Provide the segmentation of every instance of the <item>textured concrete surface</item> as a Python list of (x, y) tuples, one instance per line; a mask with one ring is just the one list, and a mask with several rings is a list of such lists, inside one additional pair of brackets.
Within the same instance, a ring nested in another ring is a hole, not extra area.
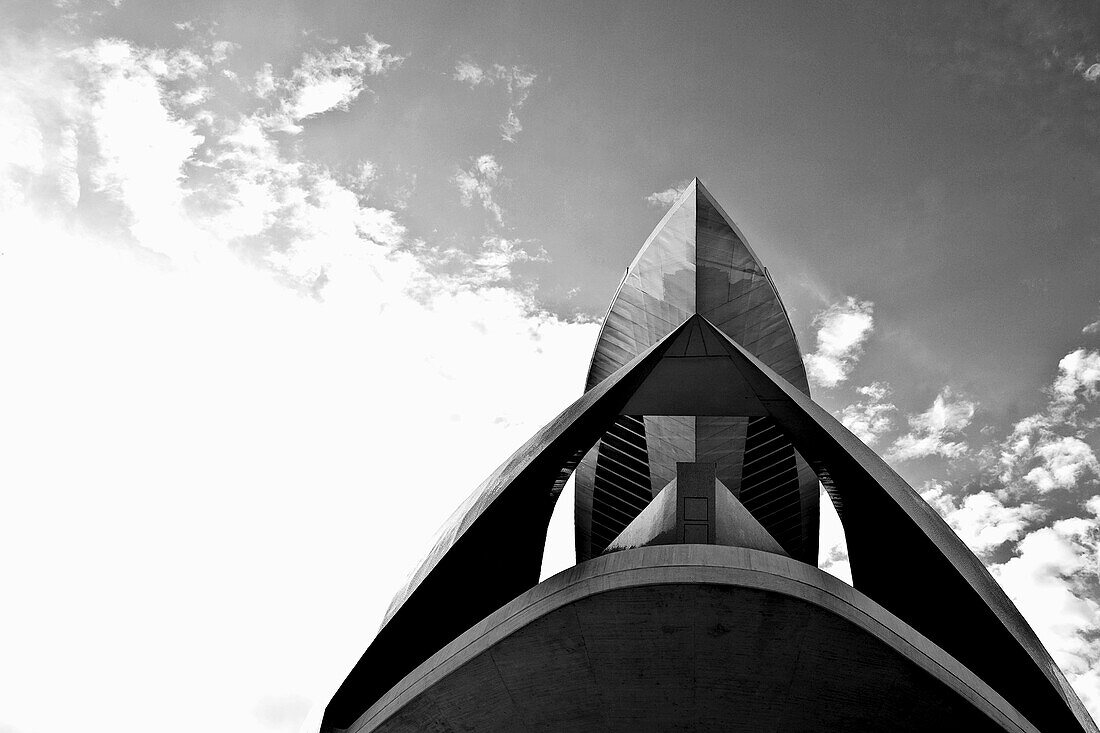
[(494, 613), (423, 663), (354, 723), (351, 731), (674, 731), (900, 731), (1037, 732), (1013, 707), (958, 662), (870, 599), (817, 569), (777, 555), (744, 549), (701, 545), (673, 545), (618, 552), (592, 560), (553, 577)]
[(781, 547), (716, 477), (715, 464), (710, 462), (677, 462), (677, 475), (606, 549), (605, 553), (658, 544), (718, 544), (735, 547), (744, 547), (782, 555), (788, 554)]

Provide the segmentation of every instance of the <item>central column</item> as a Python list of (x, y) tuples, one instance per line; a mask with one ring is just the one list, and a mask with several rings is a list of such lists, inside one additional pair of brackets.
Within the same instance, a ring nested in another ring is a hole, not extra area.
[(677, 497), (676, 520), (676, 538), (678, 543), (689, 544), (713, 544), (717, 543), (716, 510), (716, 464), (712, 462), (676, 462), (676, 489)]

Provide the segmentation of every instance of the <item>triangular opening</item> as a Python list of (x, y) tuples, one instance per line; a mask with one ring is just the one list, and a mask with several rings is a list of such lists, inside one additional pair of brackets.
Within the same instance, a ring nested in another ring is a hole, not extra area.
[(658, 416), (664, 415), (725, 416), (764, 416), (766, 411), (731, 359), (729, 351), (714, 333), (707, 333), (714, 328), (697, 314), (689, 319), (660, 360), (622, 409), (622, 414)]

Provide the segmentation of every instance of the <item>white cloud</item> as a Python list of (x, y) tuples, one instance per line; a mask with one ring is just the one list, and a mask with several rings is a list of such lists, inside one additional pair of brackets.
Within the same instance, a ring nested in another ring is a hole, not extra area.
[(1082, 71), (1082, 76), (1088, 81), (1093, 82), (1100, 78), (1100, 63), (1094, 63)]
[(368, 34), (363, 45), (344, 46), (324, 51), (319, 50), (306, 52), (288, 77), (277, 76), (271, 64), (265, 64), (256, 75), (252, 89), (257, 97), (276, 101), (275, 109), (264, 118), (265, 126), (290, 133), (301, 132), (301, 120), (335, 110), (346, 110), (366, 89), (365, 82), (368, 77), (382, 75), (403, 63), (405, 57), (389, 52), (390, 46), (377, 40)]
[(690, 183), (690, 180), (685, 179), (662, 191), (652, 193), (646, 196), (646, 201), (648, 205), (655, 207), (669, 207), (679, 198)]
[(533, 252), (526, 250), (523, 242), (496, 236), (484, 236), (476, 252), (471, 253), (455, 247), (442, 248), (432, 247), (420, 242), (410, 248), (426, 266), (430, 266), (436, 279), (431, 284), (436, 287), (454, 280), (468, 287), (476, 287), (505, 284), (513, 280), (513, 266), (520, 262), (547, 262), (545, 252), (539, 249)]
[[(210, 55), (180, 61), (118, 40), (91, 44), (69, 54), (43, 41), (13, 47), (0, 69), (0, 145), (18, 144), (0, 167), (0, 227), (4, 233), (0, 304), (0, 340), (11, 357), (0, 362), (1, 487), (0, 555), (19, 561), (0, 564), (5, 623), (0, 626), (0, 689), (6, 690), (0, 725), (49, 733), (76, 728), (145, 731), (154, 718), (162, 731), (259, 731), (296, 725), (308, 704), (322, 703), (366, 644), (411, 562), (372, 566), (370, 583), (346, 583), (362, 571), (362, 557), (422, 555), (432, 532), (493, 467), (577, 394), (597, 326), (567, 322), (545, 312), (520, 290), (492, 285), (527, 255), (513, 240), (491, 239), (471, 259), (483, 275), (439, 275), (412, 253), (397, 212), (373, 206), (335, 174), (276, 141), (266, 118), (247, 110), (209, 116), (203, 128), (181, 108), (178, 95), (215, 73)], [(300, 87), (272, 76), (271, 105), (298, 101)], [(481, 176), (500, 174), (491, 159), (475, 166)], [(432, 444), (436, 460), (423, 462), (423, 445)]]
[(255, 75), (255, 80), (253, 89), (256, 95), (264, 99), (276, 91), (276, 81), (273, 66), (269, 63), (264, 63), (259, 71)]
[(204, 139), (191, 123), (178, 117), (164, 101), (163, 81), (178, 78), (183, 68), (196, 75), (206, 68), (205, 62), (192, 54), (174, 53), (169, 58), (183, 56), (190, 60), (183, 62), (165, 62), (162, 54), (148, 54), (121, 41), (97, 41), (88, 49), (79, 49), (71, 55), (86, 75), (84, 89), (96, 91), (93, 100), (83, 109), (98, 147), (98, 156), (89, 177), (95, 189), (105, 193), (123, 205), (128, 213), (130, 232), (141, 245), (162, 254), (194, 253), (203, 239), (182, 213), (185, 192), (180, 185), (184, 166)]
[(502, 139), (508, 142), (514, 142), (517, 135), (523, 128), (517, 113), (524, 105), (537, 78), (536, 74), (521, 66), (509, 66), (494, 64), (485, 69), (469, 59), (463, 59), (456, 63), (453, 73), (453, 78), (474, 88), (484, 84), (490, 87), (499, 87), (505, 90), (509, 105), (504, 118), (499, 127)]
[(493, 201), (494, 188), (502, 181), (500, 165), (492, 154), (485, 154), (473, 160), (470, 169), (458, 169), (451, 179), (459, 189), (461, 203), (469, 208), (476, 200), (490, 213), (497, 224), (501, 224), (503, 220), (502, 211), (499, 205)]
[(1100, 352), (1078, 348), (1060, 359), (1058, 373), (1048, 390), (1049, 402), (1044, 410), (1020, 420), (1014, 425), (1011, 434), (996, 448), (1000, 478), (1010, 493), (1034, 490), (1044, 493), (1058, 489), (1067, 490), (1075, 487), (1086, 478), (1100, 476), (1100, 464), (1089, 442), (1089, 432), (1095, 423), (1083, 418), (1086, 409), (1095, 404), (1100, 391)]
[(948, 386), (937, 395), (928, 411), (908, 417), (910, 432), (896, 439), (885, 455), (887, 460), (902, 461), (936, 455), (949, 458), (959, 457), (968, 449), (964, 442), (951, 440), (970, 424), (977, 404), (965, 398), (956, 396)]
[(500, 129), (503, 139), (513, 143), (517, 134), (524, 129), (514, 109), (509, 109), (504, 121), (500, 125)]
[(1007, 506), (993, 493), (982, 491), (961, 497), (957, 497), (947, 493), (942, 485), (933, 483), (921, 493), (922, 497), (935, 508), (973, 552), (979, 555), (986, 555), (1007, 543), (1019, 539), (1026, 528), (1044, 516), (1044, 512), (1037, 504), (1027, 503), (1015, 506)]
[[(1060, 359), (1056, 376), (1044, 391), (1048, 401), (1041, 410), (1016, 422), (1009, 435), (972, 451), (961, 437), (973, 420), (977, 404), (944, 388), (927, 411), (908, 417), (908, 432), (893, 442), (885, 453), (887, 459), (901, 461), (931, 455), (956, 457), (971, 451), (992, 488), (961, 495), (939, 482), (927, 482), (923, 495), (968, 546), (987, 561), (1011, 557), (990, 569), (1025, 615), (1090, 710), (1100, 712), (1100, 606), (1096, 603), (1100, 501), (1096, 493), (1100, 467), (1094, 448), (1094, 430), (1100, 423), (1093, 413), (1100, 399), (1100, 352), (1079, 347)], [(859, 389), (860, 400), (836, 414), (855, 433), (869, 443), (880, 441), (890, 431), (893, 408), (886, 385), (876, 383)], [(823, 501), (821, 515), (821, 569), (850, 573), (847, 552), (839, 545), (831, 512)], [(1067, 500), (1084, 505), (1091, 516), (1062, 519), (1042, 528), (1049, 518), (1066, 516)], [(981, 435), (993, 433), (988, 426)], [(954, 468), (973, 464), (959, 462)]]
[(1063, 402), (1074, 402), (1080, 397), (1090, 401), (1095, 400), (1100, 394), (1100, 351), (1079, 348), (1063, 357), (1059, 364), (1059, 374), (1053, 382), (1052, 389), (1056, 399)]
[(1100, 464), (1090, 446), (1078, 438), (1071, 436), (1060, 436), (1042, 440), (1035, 445), (1033, 455), (1038, 458), (1039, 463), (1024, 474), (1023, 480), (1043, 493), (1057, 488), (1066, 489), (1073, 488), (1083, 476), (1100, 474)]
[(388, 44), (380, 43), (368, 34), (364, 44), (353, 47), (346, 46), (326, 53), (315, 52), (305, 54), (293, 74), (295, 88), (290, 110), (295, 121), (333, 109), (345, 109), (363, 90), (363, 83), (366, 75), (379, 75), (403, 62), (403, 57), (387, 53)]
[(813, 324), (817, 329), (815, 352), (804, 356), (810, 382), (822, 387), (833, 387), (846, 380), (862, 353), (863, 345), (873, 329), (873, 304), (869, 301), (860, 301), (853, 297), (847, 297), (845, 301), (834, 304), (814, 317)]
[(823, 490), (819, 496), (820, 515), (818, 565), (821, 570), (834, 576), (852, 586), (852, 576), (844, 529), (838, 514), (827, 493)]
[(544, 255), (533, 255), (517, 244), (517, 242), (499, 237), (488, 237), (483, 240), (482, 245), (473, 261), (473, 270), (475, 274), (466, 276), (485, 282), (503, 282), (512, 279), (512, 267), (515, 263), (545, 260)]
[(476, 64), (468, 60), (458, 61), (455, 67), (453, 77), (454, 79), (469, 84), (472, 88), (485, 81), (486, 77), (484, 70)]
[(894, 425), (893, 417), (897, 410), (896, 406), (885, 399), (890, 391), (889, 385), (879, 382), (857, 388), (857, 392), (867, 398), (856, 403), (848, 405), (841, 410), (838, 417), (843, 424), (869, 446), (873, 446), (883, 434), (889, 431)]
[(1016, 547), (1016, 555), (1005, 563), (991, 566), (991, 572), (1023, 614), (1091, 711), (1100, 709), (1100, 679), (1097, 674), (1100, 664), (1100, 606), (1088, 596), (1087, 585), (1096, 582), (1097, 562), (1096, 550), (1097, 528), (1095, 516), (1088, 518), (1075, 517), (1058, 521), (1051, 526), (1035, 530), (1022, 539)]

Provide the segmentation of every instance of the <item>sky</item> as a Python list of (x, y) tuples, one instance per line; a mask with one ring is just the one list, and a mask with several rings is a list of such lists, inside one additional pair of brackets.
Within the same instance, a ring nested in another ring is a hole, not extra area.
[[(0, 684), (0, 731), (315, 731), (323, 706), (372, 637), (388, 603), (459, 502), (530, 434), (579, 396), (601, 319), (627, 264), (682, 187), (697, 175), (738, 224), (775, 279), (804, 353), (814, 397), (889, 461), (950, 523), (1011, 595), (1095, 716), (1100, 712), (1100, 438), (1100, 7), (1088, 2), (580, 3), (529, 2), (429, 3), (278, 0), (0, 0)], [(572, 564), (569, 490), (556, 507), (543, 575)], [(846, 555), (835, 514), (823, 512), (822, 567), (846, 578)]]

